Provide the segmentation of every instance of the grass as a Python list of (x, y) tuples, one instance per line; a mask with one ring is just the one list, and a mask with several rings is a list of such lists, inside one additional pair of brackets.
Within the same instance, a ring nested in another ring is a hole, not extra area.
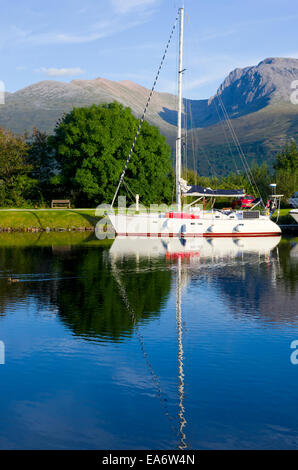
[(87, 210), (57, 209), (59, 210), (29, 210), (16, 211), (10, 210), (0, 210), (0, 229), (4, 230), (9, 229), (17, 231), (22, 231), (35, 229), (44, 230), (48, 229), (53, 230), (65, 229), (66, 230), (80, 229), (89, 230), (94, 229), (99, 218), (94, 216), (95, 212), (93, 209)]

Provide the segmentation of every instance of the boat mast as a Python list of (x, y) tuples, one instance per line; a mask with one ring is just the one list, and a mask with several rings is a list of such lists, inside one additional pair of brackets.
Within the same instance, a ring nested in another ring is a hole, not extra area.
[(178, 78), (178, 120), (177, 124), (178, 130), (177, 129), (176, 152), (176, 194), (177, 210), (181, 212), (181, 192), (180, 188), (181, 170), (181, 150), (182, 146), (181, 143), (181, 126), (182, 104), (182, 90), (183, 58), (183, 34), (184, 12), (184, 8), (180, 8), (180, 15), (179, 50), (179, 55)]

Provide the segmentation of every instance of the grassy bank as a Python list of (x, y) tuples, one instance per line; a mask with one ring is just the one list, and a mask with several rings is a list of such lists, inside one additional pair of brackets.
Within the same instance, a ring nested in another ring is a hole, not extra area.
[(94, 230), (94, 228), (99, 219), (95, 215), (95, 210), (74, 210), (70, 209), (50, 210), (32, 210), (28, 209), (19, 211), (15, 210), (0, 210), (0, 230), (21, 231), (65, 230)]

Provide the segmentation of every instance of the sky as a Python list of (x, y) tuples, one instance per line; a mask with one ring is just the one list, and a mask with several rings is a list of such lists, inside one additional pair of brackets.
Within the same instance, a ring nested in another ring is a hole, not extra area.
[[(131, 80), (151, 89), (152, 84), (178, 9), (184, 0), (79, 0), (52, 0), (48, 3), (37, 0), (14, 0), (10, 2), (0, 0), (1, 13), (0, 18), (0, 81), (4, 83), (6, 91), (12, 92), (42, 80), (55, 80), (68, 82), (74, 79), (92, 79), (101, 77), (116, 81)], [(235, 68), (255, 65), (267, 57), (298, 57), (298, 10), (296, 1), (252, 0), (245, 3), (238, 0), (185, 0), (184, 4), (185, 10), (184, 72), (183, 96), (194, 99), (205, 99), (215, 94), (218, 87), (228, 73)], [(157, 87), (158, 91), (177, 93), (177, 66), (178, 34), (175, 32)]]

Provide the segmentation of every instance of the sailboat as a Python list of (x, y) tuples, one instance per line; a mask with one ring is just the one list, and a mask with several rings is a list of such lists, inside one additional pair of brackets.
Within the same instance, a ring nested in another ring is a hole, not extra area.
[[(245, 196), (245, 189), (224, 190), (207, 188), (199, 186), (189, 186), (181, 177), (181, 147), (182, 137), (181, 133), (182, 101), (183, 53), (183, 42), (184, 8), (180, 8), (178, 13), (179, 21), (179, 56), (178, 79), (178, 114), (176, 148), (176, 204), (175, 209), (164, 212), (139, 212), (137, 203), (135, 213), (131, 214), (126, 211), (110, 212), (109, 218), (116, 235), (127, 237), (144, 237), (149, 238), (153, 237), (168, 238), (177, 237), (182, 238), (209, 237), (250, 237), (279, 236), (281, 232), (280, 227), (271, 220), (269, 210), (264, 213), (256, 209), (261, 200), (257, 200), (251, 210), (234, 210), (230, 208), (221, 210), (217, 209), (207, 210), (194, 204), (209, 197), (214, 200), (218, 198), (239, 198)], [(112, 208), (115, 201), (129, 161), (129, 157), (122, 174), (112, 204)], [(195, 202), (183, 206), (182, 200), (186, 200), (186, 197), (196, 197)], [(144, 112), (144, 116), (152, 94), (153, 87)], [(138, 135), (142, 121), (141, 121), (135, 140)], [(130, 154), (132, 153), (134, 142)]]

